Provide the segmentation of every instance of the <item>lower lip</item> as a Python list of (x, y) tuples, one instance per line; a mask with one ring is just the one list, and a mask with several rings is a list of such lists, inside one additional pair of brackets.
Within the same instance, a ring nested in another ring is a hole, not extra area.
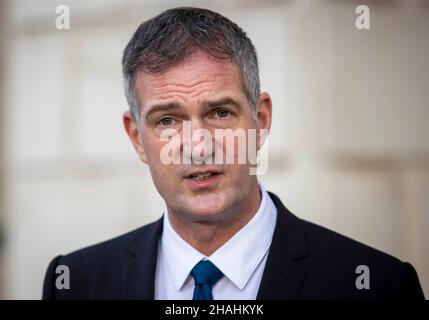
[(221, 177), (220, 173), (209, 177), (205, 179), (199, 180), (191, 178), (185, 178), (184, 180), (190, 189), (195, 190), (206, 189), (210, 189), (214, 188), (219, 182)]

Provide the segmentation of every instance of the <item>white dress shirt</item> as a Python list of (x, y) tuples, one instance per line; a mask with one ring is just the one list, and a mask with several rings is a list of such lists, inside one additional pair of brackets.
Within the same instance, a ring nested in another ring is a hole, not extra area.
[(212, 288), (213, 298), (217, 300), (252, 300), (256, 299), (275, 227), (277, 215), (277, 210), (274, 204), (263, 185), (259, 183), (262, 199), (258, 210), (251, 220), (221, 247), (208, 257), (198, 251), (177, 234), (171, 225), (165, 210), (162, 235), (159, 243), (155, 281), (155, 300), (192, 300), (194, 287), (194, 281), (190, 273), (193, 267), (202, 259), (209, 259), (224, 275)]

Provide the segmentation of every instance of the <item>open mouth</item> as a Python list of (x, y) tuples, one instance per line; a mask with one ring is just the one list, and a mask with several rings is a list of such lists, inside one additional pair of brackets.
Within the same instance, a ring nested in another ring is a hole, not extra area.
[(184, 180), (185, 184), (191, 189), (195, 191), (204, 190), (213, 190), (220, 182), (222, 174), (221, 172), (213, 170), (206, 170), (204, 171), (196, 171), (186, 176)]
[(204, 173), (198, 173), (189, 175), (187, 178), (189, 178), (197, 180), (204, 180), (216, 175), (220, 174), (216, 172), (206, 172)]

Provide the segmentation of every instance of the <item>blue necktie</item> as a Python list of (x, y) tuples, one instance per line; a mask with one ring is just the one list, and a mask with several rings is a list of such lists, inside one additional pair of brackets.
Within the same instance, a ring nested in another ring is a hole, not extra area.
[(195, 287), (193, 295), (193, 300), (213, 300), (212, 291), (212, 287), (221, 279), (223, 275), (221, 271), (211, 262), (207, 260), (202, 260), (193, 267), (191, 274), (194, 279), (195, 283)]

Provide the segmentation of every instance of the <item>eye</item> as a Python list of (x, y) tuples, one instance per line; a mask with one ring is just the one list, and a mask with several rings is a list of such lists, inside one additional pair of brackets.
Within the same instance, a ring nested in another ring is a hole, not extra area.
[(170, 117), (166, 117), (161, 119), (158, 121), (158, 125), (159, 124), (163, 126), (170, 126), (174, 124), (175, 123), (175, 119), (174, 119)]
[(231, 113), (229, 111), (222, 109), (220, 109), (216, 111), (216, 116), (220, 118), (227, 118)]

